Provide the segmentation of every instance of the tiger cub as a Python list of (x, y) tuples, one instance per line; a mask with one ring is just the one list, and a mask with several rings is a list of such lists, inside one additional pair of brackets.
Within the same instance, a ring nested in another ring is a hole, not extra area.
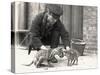
[(61, 48), (57, 48), (55, 49), (43, 50), (39, 50), (36, 55), (35, 58), (30, 64), (24, 66), (29, 66), (33, 64), (34, 62), (34, 65), (38, 68), (39, 68), (41, 64), (45, 61), (47, 62), (47, 66), (49, 67), (53, 67), (53, 65), (51, 65), (51, 63), (52, 59), (56, 56), (54, 55), (57, 55), (62, 58), (64, 56), (63, 53), (62, 49)]
[(80, 55), (80, 54), (77, 50), (73, 49), (68, 50), (64, 51), (65, 55), (66, 56), (68, 60), (67, 65), (70, 66), (74, 65), (78, 65), (78, 58)]

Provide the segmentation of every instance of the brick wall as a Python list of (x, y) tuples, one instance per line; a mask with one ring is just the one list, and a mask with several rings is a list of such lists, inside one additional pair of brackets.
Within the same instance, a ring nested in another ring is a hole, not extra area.
[(97, 53), (97, 7), (94, 7), (86, 6), (84, 7), (83, 8), (83, 38), (86, 42), (87, 45), (86, 46), (85, 51), (88, 53)]

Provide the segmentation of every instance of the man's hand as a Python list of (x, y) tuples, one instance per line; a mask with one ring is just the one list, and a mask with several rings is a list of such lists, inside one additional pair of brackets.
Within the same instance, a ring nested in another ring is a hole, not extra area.
[(48, 48), (47, 48), (43, 45), (39, 48), (42, 50), (48, 50)]
[(66, 50), (69, 51), (70, 49), (70, 47), (68, 46), (66, 46)]

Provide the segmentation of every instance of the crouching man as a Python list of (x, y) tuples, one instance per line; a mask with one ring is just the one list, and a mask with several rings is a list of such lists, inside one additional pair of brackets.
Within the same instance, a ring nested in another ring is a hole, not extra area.
[[(65, 28), (64, 27), (64, 26), (60, 20), (60, 16), (63, 14), (63, 10), (62, 9), (59, 5), (53, 4), (47, 4), (46, 6), (46, 10), (42, 13), (38, 14), (32, 22), (32, 25), (30, 29), (31, 36), (30, 40), (31, 38), (31, 40), (28, 45), (29, 49), (29, 52), (28, 53), (29, 55), (32, 49), (33, 48), (37, 50), (48, 50), (48, 47), (47, 49), (46, 45), (50, 45), (50, 48), (53, 49), (57, 47), (58, 47), (59, 42), (59, 38), (61, 37), (64, 47), (65, 48), (69, 49), (70, 43), (69, 39), (69, 35)], [(56, 63), (57, 63), (57, 59), (54, 57), (55, 58), (51, 59), (51, 62)]]

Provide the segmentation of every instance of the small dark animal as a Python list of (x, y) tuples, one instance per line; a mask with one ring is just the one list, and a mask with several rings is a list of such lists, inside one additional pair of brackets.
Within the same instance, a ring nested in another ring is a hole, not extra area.
[(68, 59), (67, 65), (70, 66), (74, 65), (78, 65), (78, 59), (79, 55), (80, 55), (78, 51), (74, 49), (72, 49), (64, 51), (65, 55)]

